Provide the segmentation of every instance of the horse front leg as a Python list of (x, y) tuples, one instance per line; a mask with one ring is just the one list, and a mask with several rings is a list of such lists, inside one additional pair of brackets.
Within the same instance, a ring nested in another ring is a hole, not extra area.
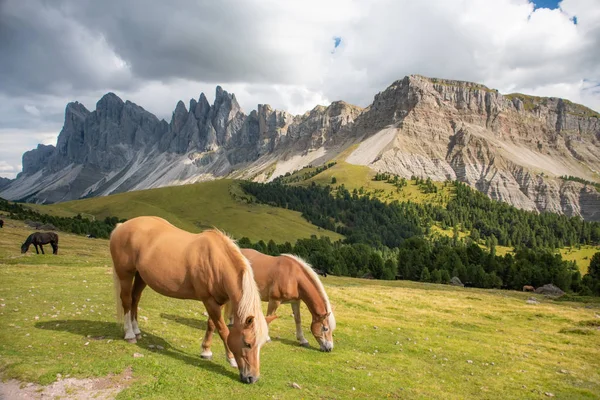
[(202, 347), (201, 358), (211, 360), (213, 355), (211, 350), (212, 340), (215, 329), (215, 325), (211, 318), (208, 316), (207, 324), (207, 328), (204, 339), (202, 343)]
[(40, 246), (39, 244), (42, 254), (45, 254), (43, 247), (44, 246), (40, 244)]
[(36, 250), (36, 254), (39, 254), (38, 247), (38, 245), (36, 244), (34, 244), (35, 250)]
[[(274, 315), (279, 306), (281, 302), (277, 300), (270, 299), (268, 303), (267, 316), (269, 316)], [(270, 342), (271, 340), (270, 336), (267, 336), (267, 342)]]
[(304, 336), (302, 329), (301, 322), (300, 305), (299, 301), (291, 303), (292, 308), (294, 316), (296, 327), (296, 337), (299, 342), (301, 346), (306, 347), (310, 346), (307, 340)]
[[(229, 348), (227, 344), (227, 340), (229, 335), (229, 330), (226, 324), (222, 314), (221, 307), (214, 299), (209, 299), (204, 303), (210, 318), (214, 324), (214, 326), (219, 334), (224, 344), (227, 360), (231, 366), (237, 368), (237, 363), (233, 354)], [(210, 323), (207, 332), (208, 333), (210, 329)]]

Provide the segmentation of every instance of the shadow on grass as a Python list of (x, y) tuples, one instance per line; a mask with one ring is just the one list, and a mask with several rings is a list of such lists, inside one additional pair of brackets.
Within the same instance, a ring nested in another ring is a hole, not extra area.
[(272, 338), (270, 339), (274, 342), (278, 342), (289, 346), (305, 348), (307, 350), (320, 352), (320, 351), (319, 347), (314, 347), (311, 343), (308, 347), (306, 346), (301, 346), (298, 341), (296, 341), (284, 338)]
[(206, 331), (207, 327), (207, 323), (206, 320), (201, 320), (197, 319), (178, 316), (176, 315), (161, 313), (160, 316), (162, 318), (185, 325), (192, 328), (201, 330)]
[[(185, 325), (192, 328), (201, 330), (206, 331), (207, 327), (207, 323), (206, 321), (169, 314), (161, 313), (160, 317), (165, 319)], [(303, 347), (296, 341), (291, 340), (283, 338), (272, 338), (273, 341), (279, 342), (290, 346), (297, 347)], [(311, 346), (309, 347), (305, 347), (306, 349), (316, 351), (321, 351), (317, 348)], [(216, 337), (219, 335), (215, 333)]]
[[(92, 340), (101, 340), (106, 339), (123, 340), (121, 325), (116, 323), (110, 322), (86, 320), (54, 320), (50, 322), (36, 322), (35, 327), (39, 329), (67, 332)], [(164, 339), (146, 331), (143, 338), (137, 341), (135, 345), (147, 351), (168, 356), (172, 358), (186, 363), (192, 366), (202, 368), (208, 371), (222, 375), (235, 381), (239, 381), (238, 370), (230, 369), (216, 363), (209, 361), (184, 353), (172, 346)], [(161, 346), (162, 350), (148, 348), (148, 345)]]

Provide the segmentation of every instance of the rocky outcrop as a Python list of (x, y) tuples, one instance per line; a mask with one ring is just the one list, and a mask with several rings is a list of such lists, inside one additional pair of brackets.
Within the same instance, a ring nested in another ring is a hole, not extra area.
[(564, 291), (552, 284), (546, 284), (541, 287), (537, 288), (534, 293), (541, 294), (551, 297), (560, 297), (564, 295), (565, 293)]
[(520, 94), (505, 95), (476, 83), (428, 78), (414, 75), (395, 82), (375, 97), (373, 103), (365, 110), (338, 100), (327, 106), (318, 106), (302, 115), (295, 115), (261, 104), (246, 116), (234, 96), (217, 86), (213, 105), (202, 94), (187, 105), (181, 101), (177, 103), (170, 122), (160, 120), (142, 108), (111, 93), (102, 97), (93, 112), (76, 102), (66, 105), (64, 126), (55, 146), (41, 146), (23, 155), (23, 172), (0, 192), (0, 197), (37, 202), (53, 202), (161, 186), (191, 183), (225, 176), (266, 181), (309, 164), (319, 165), (345, 151), (347, 162), (407, 177), (413, 176), (430, 177), (435, 180), (458, 179), (496, 199), (530, 210), (549, 211), (600, 221), (600, 195), (594, 187), (560, 179), (564, 174), (598, 182), (600, 167), (600, 115), (589, 109), (562, 99), (533, 97)]
[(472, 83), (411, 76), (396, 82), (383, 92), (375, 96), (373, 104), (356, 120), (355, 127), (364, 140), (347, 159), (351, 163), (367, 165), (376, 170), (407, 176), (430, 177), (435, 180), (457, 179), (467, 183), (497, 200), (505, 201), (523, 209), (557, 212), (596, 220), (600, 218), (600, 193), (581, 184), (560, 179), (562, 175), (572, 175), (596, 182), (600, 168), (600, 115), (582, 106), (554, 98), (539, 98), (517, 94), (505, 96), (482, 85)]
[(0, 178), (0, 190), (9, 185), (12, 181), (12, 179), (1, 177)]

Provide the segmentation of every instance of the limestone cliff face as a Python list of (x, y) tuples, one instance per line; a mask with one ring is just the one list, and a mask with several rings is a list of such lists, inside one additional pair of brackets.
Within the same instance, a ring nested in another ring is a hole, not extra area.
[(525, 209), (563, 213), (600, 221), (600, 195), (594, 188), (558, 178), (564, 175), (571, 175), (597, 182), (600, 177), (600, 115), (582, 106), (558, 98), (539, 98), (518, 94), (504, 95), (477, 83), (408, 76), (376, 95), (372, 104), (365, 109), (339, 101), (327, 106), (318, 106), (302, 115), (295, 115), (261, 104), (247, 115), (241, 109), (234, 95), (217, 86), (214, 103), (210, 105), (203, 93), (187, 105), (181, 101), (177, 103), (170, 122), (160, 120), (142, 108), (111, 93), (104, 96), (91, 112), (77, 102), (67, 105), (64, 125), (55, 147), (41, 145), (23, 155), (23, 172), (0, 191), (0, 197), (37, 202), (53, 202), (147, 188), (188, 183), (228, 176), (266, 181), (309, 164), (317, 165), (329, 161), (350, 146), (356, 146), (345, 161), (404, 176), (430, 177), (435, 180), (458, 179), (495, 198)]
[(495, 199), (505, 201), (523, 209), (558, 212), (597, 219), (600, 208), (600, 195), (592, 188), (558, 179), (561, 175), (572, 175), (595, 181), (600, 170), (600, 118), (594, 111), (561, 99), (549, 98), (537, 98), (521, 95), (503, 95), (482, 85), (472, 83), (411, 76), (396, 82), (383, 92), (377, 95), (372, 105), (356, 121), (356, 127), (370, 144), (361, 146), (349, 157), (348, 161), (370, 166), (375, 169), (407, 176), (424, 176), (437, 180), (456, 179), (466, 182)]

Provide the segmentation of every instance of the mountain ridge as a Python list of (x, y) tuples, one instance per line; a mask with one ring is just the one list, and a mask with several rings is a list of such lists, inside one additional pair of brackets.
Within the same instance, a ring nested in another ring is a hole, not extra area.
[(261, 103), (246, 116), (234, 96), (217, 85), (214, 103), (210, 106), (204, 94), (189, 102), (188, 108), (182, 100), (177, 103), (170, 122), (162, 120), (135, 104), (108, 93), (99, 100), (93, 112), (76, 102), (68, 103), (65, 112), (65, 123), (55, 146), (41, 146), (23, 154), (23, 173), (0, 191), (0, 196), (13, 200), (46, 203), (155, 187), (182, 184), (227, 177), (266, 181), (309, 164), (319, 165), (336, 157), (351, 146), (358, 146), (346, 159), (351, 163), (368, 166), (379, 172), (388, 172), (407, 177), (414, 175), (440, 180), (459, 179), (492, 197), (526, 209), (564, 213), (594, 220), (600, 219), (600, 195), (584, 184), (559, 180), (563, 174), (598, 182), (600, 166), (600, 115), (589, 108), (561, 99), (512, 94), (504, 95), (481, 84), (411, 75), (397, 81), (375, 96), (372, 104), (363, 109), (340, 100), (296, 116)]

